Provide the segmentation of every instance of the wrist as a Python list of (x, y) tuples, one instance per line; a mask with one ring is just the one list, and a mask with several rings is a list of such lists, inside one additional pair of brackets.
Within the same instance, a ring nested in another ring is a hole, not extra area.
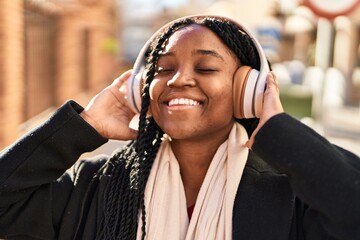
[(84, 120), (91, 126), (101, 135), (103, 135), (102, 132), (102, 128), (100, 124), (85, 111), (87, 110), (82, 111), (79, 115), (84, 119), (82, 120)]

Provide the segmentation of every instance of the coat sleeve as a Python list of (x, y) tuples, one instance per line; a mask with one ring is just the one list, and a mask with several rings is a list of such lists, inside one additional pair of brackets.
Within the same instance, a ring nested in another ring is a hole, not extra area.
[(337, 146), (333, 145), (324, 138), (308, 127), (285, 113), (272, 117), (260, 130), (256, 136), (253, 147), (253, 151), (272, 166), (282, 172), (288, 175), (293, 189), (297, 195), (305, 204), (309, 206), (304, 213), (303, 220), (303, 226), (306, 239), (360, 239), (360, 209), (359, 205), (360, 201), (360, 160), (358, 156)]
[(55, 239), (57, 226), (64, 208), (73, 188), (73, 169), (65, 173), (77, 160), (83, 152), (91, 151), (108, 141), (99, 135), (95, 130), (80, 117), (78, 113), (82, 111), (82, 107), (71, 100), (62, 106), (50, 119), (36, 129), (32, 131), (0, 153), (0, 237), (20, 236), (27, 236), (29, 240), (33, 238), (48, 239)]

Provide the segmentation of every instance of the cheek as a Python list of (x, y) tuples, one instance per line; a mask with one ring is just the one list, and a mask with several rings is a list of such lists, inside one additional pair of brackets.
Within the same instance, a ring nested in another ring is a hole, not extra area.
[(158, 115), (156, 109), (157, 109), (154, 101), (150, 99), (150, 103), (149, 107), (148, 114), (154, 118), (157, 123), (158, 123), (158, 118), (159, 120)]
[(229, 90), (225, 91), (223, 95), (221, 96), (223, 101), (224, 107), (223, 106), (224, 111), (227, 111), (225, 112), (231, 115), (233, 114), (233, 102), (232, 89)]
[(229, 103), (228, 104), (232, 102), (232, 92), (233, 92), (232, 88), (232, 84), (226, 84), (222, 83), (217, 86), (214, 86), (212, 90), (215, 93), (214, 98), (216, 98), (217, 101), (225, 103)]
[(151, 100), (155, 100), (155, 102), (158, 97), (159, 95), (160, 85), (159, 87), (160, 83), (160, 80), (156, 79), (154, 79), (151, 83), (149, 87), (149, 92), (150, 98)]
[(156, 122), (159, 123), (160, 118), (159, 113), (160, 115), (160, 111), (158, 107), (159, 98), (164, 89), (163, 85), (161, 81), (157, 79), (154, 79), (151, 83), (149, 87), (150, 103), (149, 110), (149, 114), (152, 115)]
[(231, 117), (233, 114), (233, 93), (232, 84), (229, 84), (222, 87), (222, 88), (217, 91), (216, 99), (214, 99), (216, 106), (218, 114), (220, 114), (227, 118), (227, 117)]

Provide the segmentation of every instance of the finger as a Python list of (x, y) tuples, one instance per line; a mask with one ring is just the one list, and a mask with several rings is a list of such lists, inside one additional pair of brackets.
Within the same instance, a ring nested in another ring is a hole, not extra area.
[(273, 79), (274, 80), (277, 85), (278, 83), (277, 78), (275, 74), (273, 74), (275, 73), (271, 71), (270, 74)]
[(123, 82), (119, 88), (118, 88), (121, 93), (123, 93), (124, 96), (126, 96), (127, 92), (127, 85), (125, 81), (124, 84)]
[(273, 72), (269, 72), (266, 79), (267, 88), (270, 89), (276, 90), (276, 92), (280, 92), (277, 80), (276, 81), (276, 77)]
[(113, 81), (112, 85), (114, 85), (120, 88), (123, 84), (127, 82), (127, 81), (130, 77), (132, 72), (132, 69), (128, 70), (123, 73), (117, 78)]

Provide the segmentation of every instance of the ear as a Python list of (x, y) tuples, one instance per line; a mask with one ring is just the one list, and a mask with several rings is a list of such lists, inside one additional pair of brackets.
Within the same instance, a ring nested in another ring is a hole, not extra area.
[(254, 105), (255, 97), (254, 95), (258, 77), (260, 72), (248, 66), (242, 66), (234, 73), (233, 86), (233, 113), (235, 118), (251, 118), (256, 117), (255, 112)]

